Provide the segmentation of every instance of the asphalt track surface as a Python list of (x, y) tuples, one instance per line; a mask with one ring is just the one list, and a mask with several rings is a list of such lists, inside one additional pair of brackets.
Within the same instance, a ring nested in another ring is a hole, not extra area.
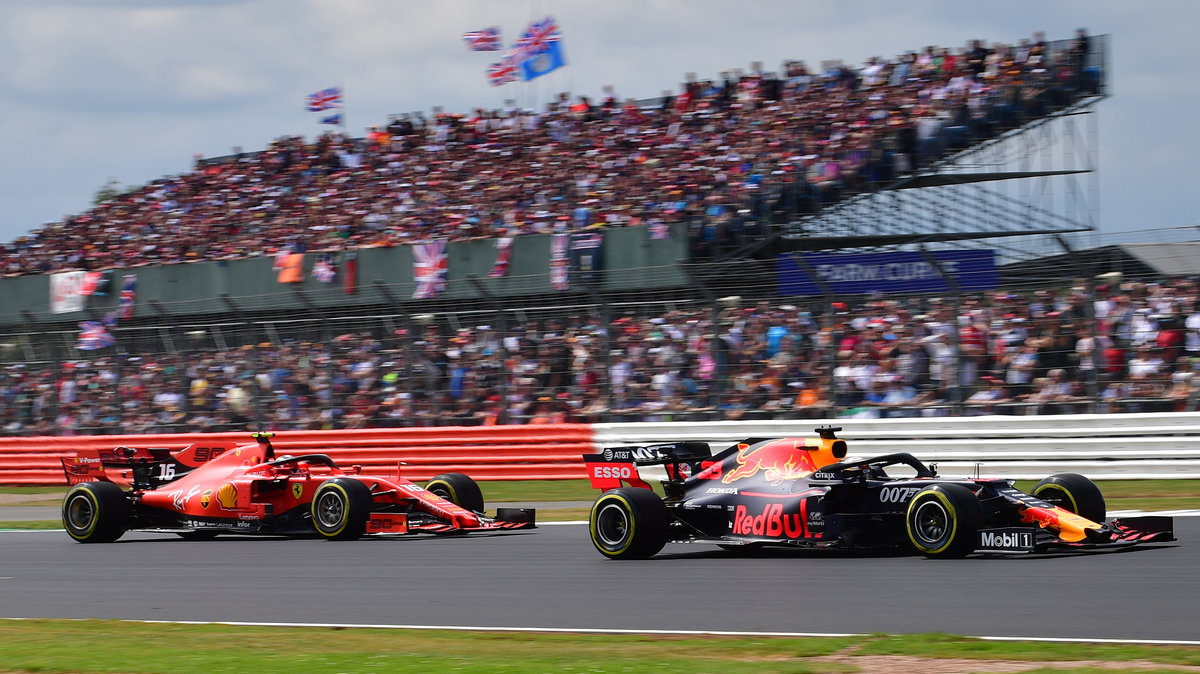
[(193, 543), (168, 534), (130, 534), (114, 544), (77, 545), (61, 531), (0, 532), (0, 617), (263, 622), (519, 628), (673, 630), (829, 633), (950, 633), (976, 636), (1196, 641), (1200, 633), (1200, 517), (1175, 518), (1178, 543), (1110, 553), (975, 557), (959, 560), (782, 550), (743, 556), (700, 545), (671, 545), (652, 560), (618, 562), (604, 559), (592, 548), (585, 525), (549, 525), (530, 532), (445, 538), (415, 537), (335, 543), (321, 540), (232, 537)]

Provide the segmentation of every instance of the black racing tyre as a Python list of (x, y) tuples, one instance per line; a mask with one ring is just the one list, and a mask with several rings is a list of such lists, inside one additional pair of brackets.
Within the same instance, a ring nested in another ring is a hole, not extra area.
[(316, 490), (310, 507), (313, 527), (322, 536), (330, 540), (353, 540), (363, 536), (373, 505), (373, 498), (369, 488), (359, 480), (342, 477), (325, 480)]
[(71, 538), (82, 543), (103, 543), (116, 541), (128, 530), (131, 505), (124, 491), (112, 482), (87, 482), (76, 485), (69, 490), (63, 502), (62, 519), (65, 529)]
[(205, 541), (214, 539), (218, 536), (218, 531), (200, 530), (194, 530), (196, 531), (177, 532), (177, 535), (183, 539), (189, 541)]
[(467, 475), (460, 473), (447, 473), (436, 476), (428, 481), (425, 488), (440, 497), (468, 510), (479, 513), (485, 512), (485, 505), (483, 495), (477, 483)]
[(1052, 475), (1038, 482), (1030, 493), (1034, 496), (1098, 524), (1103, 524), (1107, 516), (1105, 500), (1099, 488), (1089, 479), (1082, 475), (1071, 473), (1062, 473)]
[(620, 488), (604, 492), (594, 503), (590, 512), (589, 525), (591, 539), (597, 550), (610, 559), (646, 559), (659, 552), (665, 545), (668, 533), (669, 514), (665, 505), (657, 494), (648, 489), (636, 488)]
[(932, 485), (921, 490), (910, 501), (906, 514), (906, 529), (910, 543), (917, 552), (931, 558), (961, 558), (975, 550), (977, 534), (983, 523), (983, 511), (978, 499), (967, 487), (954, 484)]

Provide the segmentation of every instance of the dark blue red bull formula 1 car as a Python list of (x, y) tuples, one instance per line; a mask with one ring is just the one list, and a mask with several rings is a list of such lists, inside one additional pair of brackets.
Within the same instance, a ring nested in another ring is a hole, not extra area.
[[(1080, 549), (1109, 549), (1174, 540), (1170, 517), (1148, 516), (1107, 520), (1105, 500), (1097, 486), (1083, 475), (1067, 473), (1048, 476), (1027, 493), (1014, 488), (1011, 479), (947, 479), (909, 454), (897, 453), (862, 459), (849, 457), (845, 440), (836, 437), (837, 427), (821, 427), (816, 438), (748, 439), (714, 455), (706, 442), (684, 442), (614, 447), (584, 457), (591, 485), (604, 491), (591, 508), (589, 527), (593, 544), (604, 556), (614, 559), (644, 559), (658, 553), (667, 542), (707, 542), (729, 547), (776, 545), (806, 547), (909, 550), (933, 558), (959, 558), (975, 552), (1020, 553)], [(649, 465), (665, 471), (660, 497), (638, 471)]]

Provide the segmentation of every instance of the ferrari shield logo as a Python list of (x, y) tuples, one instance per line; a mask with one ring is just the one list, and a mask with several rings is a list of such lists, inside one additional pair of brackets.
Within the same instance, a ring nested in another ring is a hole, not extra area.
[(291, 487), (292, 494), (295, 499), (300, 499), (303, 493), (303, 483), (294, 483)]

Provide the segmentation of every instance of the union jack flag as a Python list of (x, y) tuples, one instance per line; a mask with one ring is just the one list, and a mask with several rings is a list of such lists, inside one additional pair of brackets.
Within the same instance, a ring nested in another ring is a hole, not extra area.
[(333, 263), (333, 258), (331, 253), (325, 253), (319, 258), (315, 262), (311, 273), (313, 278), (319, 282), (324, 283), (332, 283), (336, 277), (336, 268)]
[(497, 25), (477, 31), (470, 31), (463, 34), (462, 38), (472, 51), (495, 51), (499, 50), (501, 45), (500, 29)]
[(568, 257), (568, 251), (570, 239), (570, 235), (566, 233), (553, 234), (551, 242), (550, 275), (552, 287), (556, 290), (568, 290), (570, 286), (569, 275), (570, 263)]
[(105, 325), (97, 321), (84, 321), (78, 323), (80, 330), (77, 346), (78, 350), (96, 350), (115, 345), (117, 341)]
[(511, 59), (507, 59), (501, 62), (492, 64), (488, 66), (487, 74), (490, 83), (494, 86), (498, 86), (518, 80), (518, 70), (517, 63)]
[(512, 246), (514, 241), (514, 237), (500, 237), (495, 240), (495, 245), (497, 249), (497, 258), (492, 268), (488, 274), (489, 278), (502, 278), (507, 276), (512, 253)]
[(443, 292), (446, 286), (445, 279), (448, 269), (447, 242), (444, 238), (429, 243), (413, 245), (414, 267), (414, 280), (416, 284), (413, 295), (413, 299), (425, 299), (433, 297)]
[(556, 21), (552, 16), (548, 16), (541, 21), (532, 23), (517, 42), (516, 47), (526, 58), (546, 51), (550, 48), (550, 44), (561, 39), (561, 33)]
[(313, 112), (342, 107), (342, 92), (340, 88), (335, 86), (309, 94), (306, 99), (306, 109)]
[(120, 319), (128, 319), (133, 317), (135, 309), (136, 299), (136, 287), (137, 275), (123, 275), (122, 289), (119, 296), (119, 306), (117, 314)]

